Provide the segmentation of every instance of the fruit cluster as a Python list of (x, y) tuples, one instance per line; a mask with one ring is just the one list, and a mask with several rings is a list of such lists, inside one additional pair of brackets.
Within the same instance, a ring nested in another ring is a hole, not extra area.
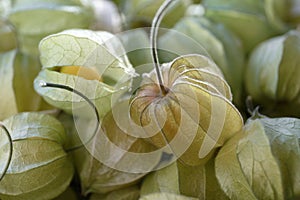
[(0, 6), (0, 200), (96, 199), (111, 200), (186, 200), (201, 199), (214, 200), (266, 199), (279, 200), (300, 198), (300, 32), (296, 27), (300, 22), (300, 0), (253, 0), (249, 1), (229, 0), (128, 0), (124, 1), (94, 0), (1, 0)]

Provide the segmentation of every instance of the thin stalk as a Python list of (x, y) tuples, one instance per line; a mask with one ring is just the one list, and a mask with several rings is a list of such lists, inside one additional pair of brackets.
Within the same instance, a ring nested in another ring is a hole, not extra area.
[(160, 24), (163, 18), (166, 14), (169, 7), (175, 0), (166, 0), (161, 6), (157, 12), (152, 22), (151, 30), (150, 34), (151, 46), (151, 53), (154, 66), (156, 71), (158, 82), (160, 86), (161, 93), (164, 95), (167, 93), (167, 88), (165, 88), (162, 77), (158, 55), (157, 48), (157, 37)]
[(9, 157), (8, 159), (4, 170), (0, 177), (0, 182), (1, 182), (7, 171), (11, 162), (13, 153), (13, 142), (11, 136), (9, 132), (5, 126), (5, 125), (0, 122), (0, 128), (2, 128), (6, 134), (8, 138), (9, 142)]
[(93, 109), (96, 116), (97, 121), (95, 129), (93, 134), (91, 138), (85, 143), (71, 148), (66, 150), (68, 152), (76, 150), (84, 146), (84, 145), (89, 143), (94, 137), (97, 133), (99, 129), (100, 125), (100, 122), (99, 113), (96, 106), (95, 105), (90, 99), (80, 92), (76, 90), (75, 89), (68, 86), (59, 84), (49, 83), (42, 81), (41, 83), (40, 81), (40, 86), (43, 87), (48, 87), (61, 89), (69, 91), (76, 94), (85, 100), (92, 108)]
[[(150, 35), (151, 47), (151, 51), (153, 63), (156, 71), (157, 77), (158, 82), (160, 86), (161, 94), (163, 95), (167, 94), (168, 90), (164, 85), (160, 68), (160, 64), (158, 56), (157, 45), (157, 38), (160, 25), (161, 22), (163, 18), (166, 14), (167, 10), (170, 6), (176, 0), (166, 0), (161, 6), (157, 12), (152, 22), (151, 30)], [(175, 152), (172, 146), (170, 146), (169, 142), (163, 130), (161, 130), (161, 134), (166, 144), (168, 144), (172, 152)], [(166, 153), (164, 154), (166, 155), (162, 154), (161, 160), (165, 158), (162, 156), (167, 156), (169, 160), (173, 156)], [(180, 158), (177, 159), (185, 165), (185, 164)], [(155, 122), (159, 124), (157, 121)], [(160, 165), (156, 166), (157, 167)]]

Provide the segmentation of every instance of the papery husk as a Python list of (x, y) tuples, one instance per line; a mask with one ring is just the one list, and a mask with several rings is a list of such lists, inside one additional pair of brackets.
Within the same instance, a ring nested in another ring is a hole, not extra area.
[[(159, 38), (159, 49), (165, 50), (160, 53), (160, 57), (163, 62), (170, 62), (170, 56), (164, 55), (171, 52), (174, 53), (172, 60), (179, 55), (192, 54), (192, 53), (212, 56), (212, 60), (219, 66), (223, 73), (226, 80), (230, 86), (233, 94), (233, 101), (237, 107), (244, 104), (243, 95), (243, 85), (244, 59), (244, 50), (238, 37), (222, 24), (213, 22), (204, 17), (187, 13), (187, 16), (178, 21), (171, 31), (167, 31), (163, 36)], [(199, 9), (203, 9), (201, 6)]]
[(299, 119), (293, 118), (270, 118), (259, 115), (255, 115), (247, 121), (243, 131), (242, 131), (227, 142), (221, 149), (216, 158), (216, 175), (222, 188), (231, 199), (297, 199), (299, 196), (299, 168), (300, 162), (299, 139), (299, 127), (300, 123)]
[(16, 34), (14, 29), (7, 21), (0, 18), (0, 53), (9, 51), (15, 49), (17, 46)]
[(39, 55), (38, 49), (38, 45), (41, 39), (48, 35), (56, 33), (67, 29), (76, 28), (88, 28), (93, 16), (92, 11), (89, 5), (85, 0), (85, 2), (77, 0), (76, 1), (58, 0), (51, 1), (45, 0), (34, 0), (26, 1), (18, 0), (12, 2), (12, 7), (9, 13), (8, 17), (11, 23), (16, 27), (17, 31), (18, 41), (20, 46), (21, 51), (27, 54), (35, 55)]
[[(152, 20), (160, 6), (162, 5), (164, 1), (162, 0), (153, 1), (149, 0), (126, 0), (128, 1), (124, 1), (120, 2), (120, 9), (122, 13), (126, 16), (126, 25), (130, 28), (146, 27), (150, 27), (151, 25)], [(193, 2), (190, 0), (182, 0), (184, 1), (179, 1), (174, 3), (162, 21), (162, 27), (171, 27), (183, 16), (184, 16), (187, 6), (191, 4)]]
[(166, 94), (162, 96), (157, 82), (156, 73), (153, 71), (145, 76), (141, 86), (132, 100), (130, 110), (131, 117), (137, 124), (144, 128), (145, 134), (148, 135), (147, 141), (153, 144), (158, 148), (166, 146), (170, 147), (170, 152), (177, 157), (183, 162), (189, 165), (196, 165), (203, 164), (209, 160), (213, 155), (216, 149), (223, 145), (226, 141), (242, 128), (243, 124), (243, 119), (238, 111), (231, 102), (231, 95), (230, 88), (224, 80), (222, 74), (217, 66), (209, 58), (199, 55), (188, 55), (177, 58), (170, 63), (164, 64), (161, 67), (164, 86), (167, 90)]
[[(72, 163), (63, 148), (66, 138), (63, 127), (55, 118), (47, 115), (35, 113), (21, 113), (3, 121), (3, 123), (7, 128), (13, 140), (13, 150), (12, 159), (6, 173), (0, 183), (0, 198), (3, 199), (21, 200), (38, 199), (52, 199), (64, 192), (69, 185), (72, 179), (74, 170)], [(1, 145), (2, 152), (3, 151), (8, 148), (8, 142)], [(6, 161), (2, 160), (0, 165), (5, 165)], [(5, 157), (1, 156), (0, 159), (6, 159)]]
[(183, 195), (199, 199), (214, 200), (214, 199), (225, 200), (230, 200), (227, 196), (220, 187), (220, 186), (215, 175), (214, 164), (214, 158), (204, 165), (192, 166), (188, 166), (178, 161), (164, 168), (147, 175), (143, 181), (141, 189), (141, 197), (154, 193), (171, 193), (179, 195)]
[(170, 193), (156, 193), (152, 194), (145, 196), (139, 199), (142, 200), (196, 200), (196, 198), (189, 197), (181, 195), (178, 195)]
[[(111, 109), (115, 102), (111, 100), (112, 95), (120, 95), (128, 91), (131, 87), (132, 78), (135, 74), (134, 70), (128, 60), (122, 45), (120, 41), (113, 35), (107, 32), (102, 31), (96, 32), (88, 30), (82, 30), (77, 29), (73, 30), (69, 30), (49, 36), (43, 39), (40, 44), (41, 61), (43, 69), (35, 80), (35, 89), (48, 103), (54, 106), (74, 115), (84, 115), (87, 105), (84, 99), (68, 91), (62, 90), (58, 88), (43, 88), (39, 85), (41, 81), (64, 85), (68, 86), (75, 89), (80, 92), (96, 104), (101, 118)], [(65, 74), (59, 72), (60, 67), (67, 67), (69, 66), (77, 66), (90, 68), (94, 68), (102, 78), (103, 81), (93, 80), (89, 80), (79, 76), (71, 74)]]
[(29, 56), (22, 53), (16, 50), (13, 50), (0, 54), (0, 83), (1, 87), (0, 100), (0, 121), (20, 112), (31, 111), (35, 111), (47, 109), (52, 108), (46, 104), (43, 100), (34, 90), (32, 82), (40, 70), (41, 67), (38, 58), (34, 56)]
[[(151, 152), (155, 148), (150, 144), (148, 144), (143, 140), (129, 135), (120, 128), (116, 123), (112, 112), (109, 112), (103, 120), (101, 130), (97, 134), (93, 136), (92, 141), (86, 142), (83, 141), (84, 147), (74, 151), (74, 158), (76, 166), (81, 182), (82, 190), (84, 195), (88, 195), (90, 193), (95, 193), (103, 195), (109, 195), (108, 193), (116, 190), (120, 190), (136, 184), (149, 172), (145, 171), (142, 171), (138, 168), (135, 169), (137, 162), (149, 165), (145, 167), (150, 170), (155, 168), (158, 164), (160, 160), (160, 155), (153, 161), (145, 159), (140, 161), (128, 158), (128, 154), (133, 153), (141, 154), (140, 158), (144, 158), (143, 153)], [(90, 128), (81, 127), (82, 131), (78, 129), (79, 136), (83, 139), (85, 137), (80, 135), (91, 130)], [(122, 153), (119, 149), (123, 149)], [(115, 148), (112, 144), (117, 146)]]
[(249, 94), (253, 99), (257, 103), (262, 106), (262, 113), (272, 116), (300, 116), (300, 109), (297, 108), (300, 106), (300, 84), (299, 80), (300, 72), (300, 63), (299, 58), (300, 52), (299, 48), (300, 42), (300, 33), (297, 31), (290, 31), (284, 35), (270, 39), (262, 43), (254, 50), (250, 56), (245, 78), (246, 84), (246, 88)]
[(283, 13), (285, 9), (286, 3), (282, 3), (278, 5), (279, 0), (266, 0), (262, 1), (258, 0), (243, 2), (235, 0), (226, 1), (222, 0), (207, 0), (202, 2), (205, 8), (205, 16), (214, 21), (225, 24), (226, 26), (238, 36), (239, 36), (243, 43), (246, 52), (250, 52), (253, 48), (261, 42), (267, 39), (276, 35), (281, 34), (287, 30), (287, 26), (282, 20), (279, 16)]
[(115, 190), (109, 193), (105, 194), (97, 194), (95, 193), (91, 195), (90, 200), (100, 200), (98, 199), (105, 200), (138, 200), (140, 196), (140, 192), (139, 187), (135, 185), (130, 187), (118, 190)]
[(272, 118), (264, 117), (259, 120), (263, 125), (267, 136), (270, 142), (272, 152), (278, 163), (282, 176), (283, 187), (285, 199), (296, 199), (300, 197), (300, 174), (299, 170), (300, 164), (300, 127), (300, 120), (296, 118)]
[(54, 199), (52, 200), (67, 200), (65, 199), (70, 200), (78, 200), (77, 193), (70, 187), (68, 188), (67, 188), (64, 192)]

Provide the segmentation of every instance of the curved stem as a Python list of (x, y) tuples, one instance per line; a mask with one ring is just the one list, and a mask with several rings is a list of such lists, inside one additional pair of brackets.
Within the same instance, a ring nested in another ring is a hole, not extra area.
[(9, 153), (9, 157), (4, 170), (0, 177), (0, 182), (1, 182), (7, 171), (11, 162), (13, 153), (13, 142), (9, 132), (5, 126), (5, 125), (0, 122), (0, 127), (3, 129), (7, 136), (9, 141), (9, 149), (10, 149)]
[(150, 36), (151, 44), (151, 52), (153, 63), (154, 64), (157, 76), (158, 82), (159, 83), (162, 94), (166, 94), (167, 92), (167, 90), (164, 85), (160, 68), (160, 66), (157, 49), (157, 37), (160, 24), (168, 9), (172, 2), (176, 1), (174, 0), (166, 0), (161, 6), (157, 12), (154, 18), (152, 23)]
[(96, 126), (94, 132), (92, 136), (88, 141), (83, 144), (76, 146), (66, 150), (67, 152), (76, 150), (84, 146), (84, 145), (89, 143), (94, 137), (97, 133), (99, 129), (100, 125), (100, 122), (99, 113), (96, 106), (95, 105), (92, 101), (83, 94), (75, 89), (65, 85), (51, 83), (47, 83), (43, 81), (41, 83), (40, 81), (40, 86), (43, 87), (48, 87), (61, 89), (69, 91), (74, 93), (81, 97), (91, 106), (95, 113), (97, 121)]

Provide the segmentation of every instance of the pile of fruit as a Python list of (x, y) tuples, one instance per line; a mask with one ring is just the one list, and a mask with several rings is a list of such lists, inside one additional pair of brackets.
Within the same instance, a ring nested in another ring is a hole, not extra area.
[(77, 200), (192, 200), (196, 199), (219, 200), (265, 200), (300, 199), (300, 31), (296, 29), (300, 21), (300, 0), (154, 0), (50, 0), (0, 0), (0, 200), (40, 200), (60, 199)]

